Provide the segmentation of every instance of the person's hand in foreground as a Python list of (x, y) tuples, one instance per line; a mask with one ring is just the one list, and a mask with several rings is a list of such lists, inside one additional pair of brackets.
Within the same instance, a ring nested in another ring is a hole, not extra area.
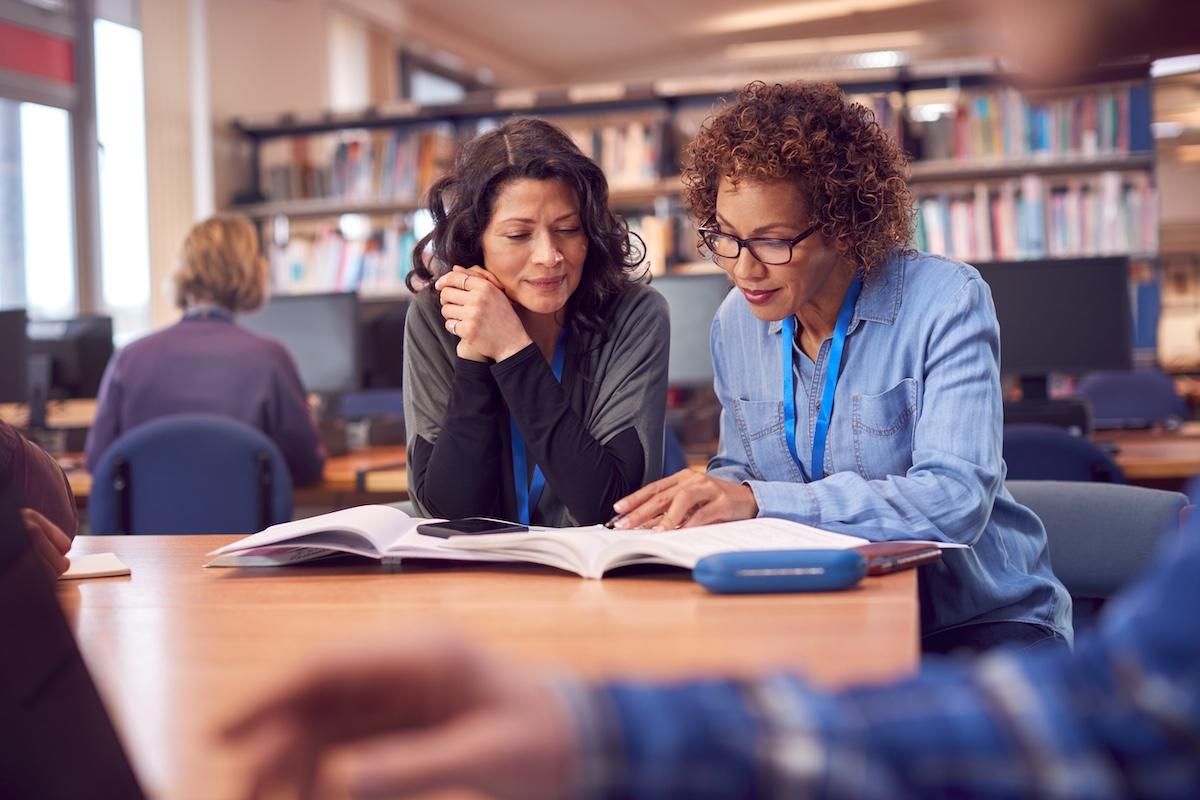
[(349, 796), (363, 798), (400, 796), (450, 786), (468, 787), (496, 797), (531, 799), (565, 797), (573, 783), (575, 738), (567, 707), (549, 685), (537, 677), (487, 657), (460, 635), (431, 631), (382, 646), (348, 647), (303, 671), (221, 730), (224, 740), (250, 750), (250, 796)]
[(64, 531), (39, 512), (31, 508), (23, 508), (20, 512), (25, 526), (33, 540), (35, 547), (55, 576), (61, 575), (71, 566), (67, 554), (71, 546), (71, 540)]
[(686, 469), (652, 483), (616, 502), (613, 506), (619, 517), (612, 526), (619, 529), (633, 529), (651, 527), (657, 530), (668, 530), (752, 518), (758, 515), (758, 505), (750, 486), (710, 477), (704, 473)]

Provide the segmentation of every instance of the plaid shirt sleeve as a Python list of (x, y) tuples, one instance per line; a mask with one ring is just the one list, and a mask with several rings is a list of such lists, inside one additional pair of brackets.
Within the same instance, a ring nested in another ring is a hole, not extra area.
[(718, 681), (659, 686), (621, 682), (592, 688), (562, 686), (572, 697), (581, 745), (580, 795), (639, 798), (771, 797), (888, 798), (931, 797), (1025, 798), (1200, 797), (1200, 520), (1166, 541), (1152, 570), (1110, 607), (1096, 636), (1083, 638), (1073, 655), (1024, 655), (1000, 653), (973, 662), (933, 661), (917, 676), (901, 683), (825, 694), (791, 675), (779, 675), (752, 682)]

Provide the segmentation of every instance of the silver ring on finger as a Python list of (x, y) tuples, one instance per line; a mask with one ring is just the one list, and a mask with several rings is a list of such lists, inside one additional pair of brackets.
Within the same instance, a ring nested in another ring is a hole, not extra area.
[(471, 276), (469, 275), (465, 275), (463, 283), (461, 287), (463, 291), (466, 291), (468, 287), (468, 283)]
[(448, 330), (452, 335), (456, 335), (456, 329), (458, 321), (457, 319), (452, 319), (447, 321), (446, 325)]

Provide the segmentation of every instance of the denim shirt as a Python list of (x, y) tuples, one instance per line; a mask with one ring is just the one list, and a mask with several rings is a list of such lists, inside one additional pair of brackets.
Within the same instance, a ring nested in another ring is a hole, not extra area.
[[(921, 571), (920, 596), (923, 634), (979, 622), (1011, 621), (1041, 624), (1071, 639), (1071, 598), (1051, 570), (1044, 527), (1031, 511), (1015, 502), (1004, 485), (998, 325), (989, 288), (972, 266), (933, 255), (897, 252), (866, 280), (850, 323), (826, 444), (825, 474), (809, 482), (813, 433), (831, 340), (823, 341), (815, 363), (794, 343), (782, 342), (781, 323), (755, 319), (745, 298), (734, 289), (717, 312), (711, 336), (716, 392), (721, 403), (720, 450), (707, 466), (711, 476), (750, 485), (762, 516), (789, 519), (874, 540), (929, 539), (966, 544), (970, 549), (945, 550), (940, 562)], [(782, 346), (791, 346), (795, 379), (796, 447), (804, 472), (793, 461), (784, 432)]]

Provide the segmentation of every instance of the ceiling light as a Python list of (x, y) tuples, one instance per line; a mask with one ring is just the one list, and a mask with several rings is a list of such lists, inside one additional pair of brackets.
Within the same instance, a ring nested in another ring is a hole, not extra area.
[(886, 10), (920, 3), (926, 0), (814, 0), (810, 2), (792, 3), (745, 11), (727, 13), (698, 23), (697, 30), (707, 33), (728, 33), (769, 28), (824, 19), (844, 17), (854, 13)]
[(1158, 59), (1151, 63), (1151, 76), (1156, 77), (1163, 77), (1194, 72), (1200, 72), (1200, 54), (1189, 55)]
[(726, 57), (732, 59), (756, 59), (839, 53), (871, 53), (918, 47), (924, 43), (925, 37), (920, 31), (901, 31), (889, 33), (855, 35), (760, 42), (730, 45), (725, 50)]

